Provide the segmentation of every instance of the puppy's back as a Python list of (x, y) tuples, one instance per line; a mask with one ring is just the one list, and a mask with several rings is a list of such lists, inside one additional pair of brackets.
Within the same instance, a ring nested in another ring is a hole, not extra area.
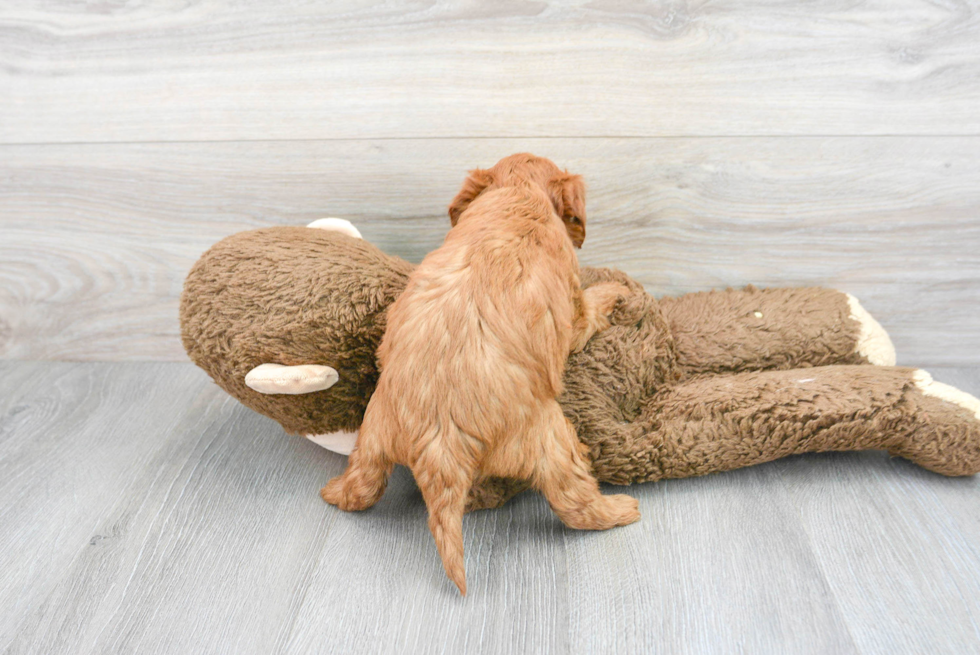
[[(386, 379), (385, 392), (407, 411), (398, 412), (404, 424), (433, 411), (442, 420), (451, 420), (469, 434), (486, 434), (508, 429), (508, 415), (519, 417), (521, 408), (560, 394), (574, 311), (571, 297), (578, 286), (577, 257), (560, 221), (544, 192), (515, 188), (492, 190), (472, 203), (439, 249), (427, 256), (413, 274), (405, 291), (390, 308), (388, 326), (378, 354)], [(419, 426), (403, 425), (409, 432), (424, 428)]]

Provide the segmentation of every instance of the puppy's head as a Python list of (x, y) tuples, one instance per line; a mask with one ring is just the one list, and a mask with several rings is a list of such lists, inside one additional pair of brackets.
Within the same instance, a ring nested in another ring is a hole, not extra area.
[(449, 206), (449, 216), (454, 227), (460, 216), (477, 197), (486, 191), (496, 188), (516, 186), (525, 187), (535, 185), (547, 192), (557, 214), (563, 221), (569, 236), (575, 246), (581, 248), (585, 238), (585, 186), (581, 176), (562, 171), (550, 160), (525, 153), (508, 156), (489, 169), (475, 169), (470, 172), (460, 191)]

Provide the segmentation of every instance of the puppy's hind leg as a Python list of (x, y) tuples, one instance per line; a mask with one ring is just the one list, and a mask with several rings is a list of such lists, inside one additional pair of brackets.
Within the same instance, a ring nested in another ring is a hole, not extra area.
[(394, 464), (384, 451), (381, 440), (366, 414), (355, 448), (350, 454), (347, 468), (343, 474), (333, 479), (321, 489), (321, 497), (327, 502), (347, 511), (357, 511), (366, 509), (374, 505), (382, 497)]
[(637, 500), (627, 495), (602, 495), (588, 463), (581, 453), (581, 445), (572, 426), (564, 416), (557, 401), (552, 401), (545, 410), (543, 430), (540, 436), (542, 440), (542, 455), (534, 469), (532, 483), (546, 498), (554, 511), (567, 526), (577, 529), (603, 530), (632, 523), (640, 519)]
[(412, 466), (413, 473), (429, 512), (429, 526), (432, 533), (446, 573), (465, 597), (466, 591), (462, 521), (470, 489), (475, 479), (476, 463), (474, 458), (465, 454), (455, 453), (449, 448), (430, 444)]

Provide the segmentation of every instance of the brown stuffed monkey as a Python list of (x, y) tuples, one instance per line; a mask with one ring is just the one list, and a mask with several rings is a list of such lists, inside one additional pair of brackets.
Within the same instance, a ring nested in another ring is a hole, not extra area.
[[(923, 370), (895, 367), (895, 352), (885, 332), (851, 295), (822, 288), (740, 289), (655, 299), (627, 275), (610, 269), (582, 268), (583, 288), (607, 279), (622, 282), (634, 291), (615, 310), (610, 327), (569, 358), (561, 404), (589, 452), (599, 481), (622, 484), (699, 475), (739, 468), (802, 452), (882, 449), (946, 476), (970, 475), (980, 471), (980, 400), (933, 379)], [(375, 353), (385, 327), (386, 309), (403, 289), (413, 265), (367, 244), (347, 220), (323, 219), (305, 227), (275, 227), (239, 233), (217, 243), (194, 265), (185, 284), (180, 310), (183, 343), (192, 360), (241, 403), (279, 422), (287, 432), (301, 434), (332, 450), (348, 454), (378, 375)], [(469, 509), (498, 506), (527, 486), (522, 480), (482, 480), (471, 493)]]

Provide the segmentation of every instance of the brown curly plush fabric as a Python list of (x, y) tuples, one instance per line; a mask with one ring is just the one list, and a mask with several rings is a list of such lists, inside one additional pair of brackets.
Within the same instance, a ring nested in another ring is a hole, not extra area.
[(803, 452), (879, 449), (910, 459), (926, 468), (945, 475), (967, 475), (980, 471), (980, 423), (964, 408), (923, 394), (913, 382), (914, 369), (864, 366), (828, 366), (801, 370), (749, 372), (717, 376), (701, 376), (653, 394), (638, 422), (630, 425), (629, 446), (619, 450), (602, 441), (591, 444), (592, 433), (579, 436), (599, 452), (593, 464), (599, 479), (619, 484), (693, 476), (734, 469)]
[[(191, 359), (205, 370), (226, 391), (251, 409), (276, 419), (289, 433), (314, 434), (357, 429), (378, 376), (375, 352), (383, 334), (386, 309), (403, 290), (412, 267), (407, 261), (386, 255), (366, 242), (334, 232), (300, 227), (277, 227), (235, 234), (216, 244), (194, 265), (185, 282), (180, 309), (183, 344)], [(245, 374), (261, 363), (292, 365), (325, 363), (343, 373), (331, 389), (298, 396), (265, 395), (244, 386)]]
[(660, 303), (679, 352), (678, 365), (685, 377), (698, 374), (760, 369), (784, 369), (841, 364), (867, 364), (867, 360), (855, 350), (857, 329), (845, 294), (834, 290), (819, 288), (784, 288), (760, 290), (750, 285), (741, 290), (711, 291), (661, 299)]
[[(944, 475), (968, 475), (980, 471), (980, 420), (964, 407), (926, 394), (915, 383), (912, 369), (869, 365), (856, 351), (861, 325), (852, 318), (845, 293), (824, 289), (732, 289), (657, 300), (621, 271), (582, 268), (583, 287), (610, 279), (622, 282), (634, 291), (611, 316), (612, 325), (569, 358), (561, 404), (591, 453), (597, 478), (617, 484), (706, 474), (764, 462), (795, 453), (832, 450), (884, 449)], [(188, 276), (181, 302), (182, 337), (189, 356), (232, 396), (296, 434), (319, 434), (358, 428), (378, 373), (374, 354), (384, 328), (385, 310), (404, 287), (412, 265), (361, 240), (326, 230), (280, 227), (241, 233), (221, 241), (201, 257)], [(304, 395), (264, 395), (243, 385), (247, 372), (262, 363), (328, 365), (340, 372), (340, 382), (328, 389)], [(526, 486), (519, 480), (488, 480), (473, 492), (469, 509), (499, 505)]]

